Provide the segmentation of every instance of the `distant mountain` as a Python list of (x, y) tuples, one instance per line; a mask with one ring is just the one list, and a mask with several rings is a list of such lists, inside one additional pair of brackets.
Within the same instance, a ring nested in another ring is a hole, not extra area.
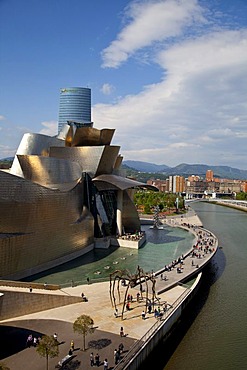
[(247, 170), (242, 170), (235, 168), (234, 168), (227, 166), (210, 166), (203, 164), (181, 164), (177, 166), (172, 168), (172, 172), (171, 174), (181, 173), (184, 175), (192, 175), (192, 174), (201, 176), (205, 177), (207, 169), (208, 170), (212, 170), (214, 174), (214, 177), (232, 179), (243, 179), (241, 180), (247, 179)]
[(151, 172), (153, 173), (165, 171), (169, 169), (169, 167), (165, 165), (159, 165), (151, 163), (139, 161), (138, 161), (127, 160), (122, 163), (130, 168), (131, 168), (141, 172)]
[(13, 161), (14, 157), (9, 157), (1, 159), (0, 160), (1, 162), (5, 162), (6, 160), (6, 162)]
[[(139, 172), (152, 173), (156, 175), (156, 178), (160, 174), (164, 176), (174, 175), (178, 175), (186, 177), (190, 175), (197, 175), (203, 177), (205, 177), (207, 170), (212, 170), (214, 174), (214, 177), (222, 178), (233, 179), (247, 180), (247, 170), (242, 170), (226, 166), (210, 166), (203, 164), (189, 164), (183, 163), (175, 167), (171, 167), (164, 165), (158, 165), (151, 163), (146, 162), (134, 161), (128, 160), (130, 161), (124, 161), (122, 164), (133, 170)], [(151, 176), (148, 177), (151, 178)]]

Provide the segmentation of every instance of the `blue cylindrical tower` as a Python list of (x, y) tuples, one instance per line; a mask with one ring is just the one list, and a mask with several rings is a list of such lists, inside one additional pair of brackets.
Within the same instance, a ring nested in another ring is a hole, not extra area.
[(59, 115), (58, 128), (58, 133), (59, 133), (64, 123), (70, 121), (79, 123), (82, 126), (87, 125), (85, 126), (91, 125), (91, 88), (75, 87), (70, 87), (68, 88), (61, 88), (60, 91)]

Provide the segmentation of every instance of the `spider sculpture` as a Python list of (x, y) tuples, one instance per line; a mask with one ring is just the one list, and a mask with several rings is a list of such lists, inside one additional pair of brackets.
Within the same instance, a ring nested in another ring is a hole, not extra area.
[(145, 312), (147, 311), (147, 307), (150, 303), (149, 294), (149, 286), (148, 281), (151, 281), (152, 285), (152, 302), (154, 306), (155, 297), (158, 301), (160, 299), (156, 297), (155, 288), (156, 281), (154, 273), (147, 273), (143, 271), (144, 270), (137, 265), (137, 269), (136, 273), (132, 274), (126, 269), (122, 270), (117, 270), (110, 274), (110, 298), (112, 306), (115, 308), (115, 312), (118, 312), (117, 308), (115, 292), (116, 288), (117, 290), (119, 304), (121, 302), (120, 291), (120, 284), (126, 288), (123, 303), (121, 317), (123, 320), (123, 315), (125, 306), (126, 306), (129, 288), (133, 288), (139, 285), (140, 287), (140, 291), (141, 299), (143, 299), (143, 289), (142, 284), (145, 284), (146, 287), (145, 292), (146, 292), (145, 297), (146, 304), (145, 307)]

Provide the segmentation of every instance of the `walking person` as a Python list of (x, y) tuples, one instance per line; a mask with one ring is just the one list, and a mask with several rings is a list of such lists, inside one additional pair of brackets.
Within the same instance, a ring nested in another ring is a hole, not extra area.
[(116, 364), (119, 362), (121, 357), (120, 356), (120, 351), (118, 347), (116, 357)]
[(120, 329), (120, 337), (124, 337), (124, 330), (122, 326)]
[(27, 339), (27, 347), (30, 348), (31, 347), (33, 343), (33, 339), (32, 334), (30, 334)]
[(95, 355), (95, 364), (98, 368), (100, 365), (100, 357), (98, 353)]
[(74, 340), (71, 340), (70, 346), (72, 351), (74, 351)]
[(114, 351), (114, 362), (116, 366), (118, 362), (118, 353), (116, 348)]
[(157, 318), (159, 317), (159, 313), (157, 309), (155, 307), (154, 312), (154, 317)]
[(90, 364), (92, 368), (94, 365), (94, 357), (93, 352), (91, 352), (90, 357)]
[(105, 359), (103, 364), (104, 366), (104, 370), (108, 370), (108, 361), (109, 360)]
[(58, 342), (58, 334), (55, 332), (53, 336), (56, 342)]
[(123, 343), (120, 343), (119, 346), (119, 350), (120, 354), (123, 353), (124, 347)]

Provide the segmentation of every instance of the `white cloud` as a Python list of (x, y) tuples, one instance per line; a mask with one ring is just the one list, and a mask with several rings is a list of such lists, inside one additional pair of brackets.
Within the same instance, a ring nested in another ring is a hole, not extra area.
[(114, 86), (108, 83), (107, 83), (103, 84), (103, 85), (100, 90), (104, 95), (109, 95), (115, 90)]
[(22, 126), (19, 124), (15, 124), (7, 117), (3, 115), (0, 115), (0, 133), (1, 131), (0, 140), (0, 159), (2, 158), (11, 157), (15, 155), (16, 149), (18, 146), (24, 133), (28, 131), (27, 127)]
[(174, 75), (178, 76), (190, 73), (194, 75), (197, 72), (202, 73), (203, 70), (212, 70), (217, 71), (223, 68), (236, 65), (246, 61), (247, 49), (247, 34), (246, 29), (242, 31), (225, 31), (208, 33), (207, 35), (186, 41), (179, 45), (175, 45), (168, 50), (161, 51), (158, 57), (159, 62), (162, 67), (171, 71)]
[(0, 159), (3, 159), (9, 157), (13, 157), (15, 153), (15, 150), (9, 146), (7, 145), (1, 145), (0, 143), (0, 152), (1, 154)]
[(116, 127), (116, 143), (121, 145), (127, 159), (146, 160), (157, 163), (164, 163), (170, 165), (175, 165), (184, 161), (202, 163), (208, 162), (236, 166), (236, 161), (246, 169), (246, 142), (240, 137), (246, 137), (247, 93), (247, 30), (230, 31), (226, 30), (221, 31), (217, 30), (188, 40), (183, 40), (176, 44), (171, 45), (157, 54), (158, 62), (165, 72), (163, 80), (158, 83), (146, 86), (140, 94), (126, 96), (113, 105), (95, 105), (93, 109), (95, 126), (99, 122), (102, 127)]
[(44, 135), (53, 136), (57, 135), (58, 127), (58, 122), (54, 120), (50, 120), (52, 121), (45, 121), (41, 122), (41, 125), (45, 127), (43, 129), (39, 131), (39, 133)]
[(128, 23), (122, 30), (114, 41), (106, 48), (102, 51), (103, 67), (117, 68), (138, 50), (149, 46), (157, 42), (161, 42), (170, 38), (179, 36), (184, 28), (196, 23), (205, 23), (205, 19), (203, 15), (202, 9), (199, 5), (197, 0), (174, 0), (142, 1), (132, 2), (126, 9), (126, 16)]

